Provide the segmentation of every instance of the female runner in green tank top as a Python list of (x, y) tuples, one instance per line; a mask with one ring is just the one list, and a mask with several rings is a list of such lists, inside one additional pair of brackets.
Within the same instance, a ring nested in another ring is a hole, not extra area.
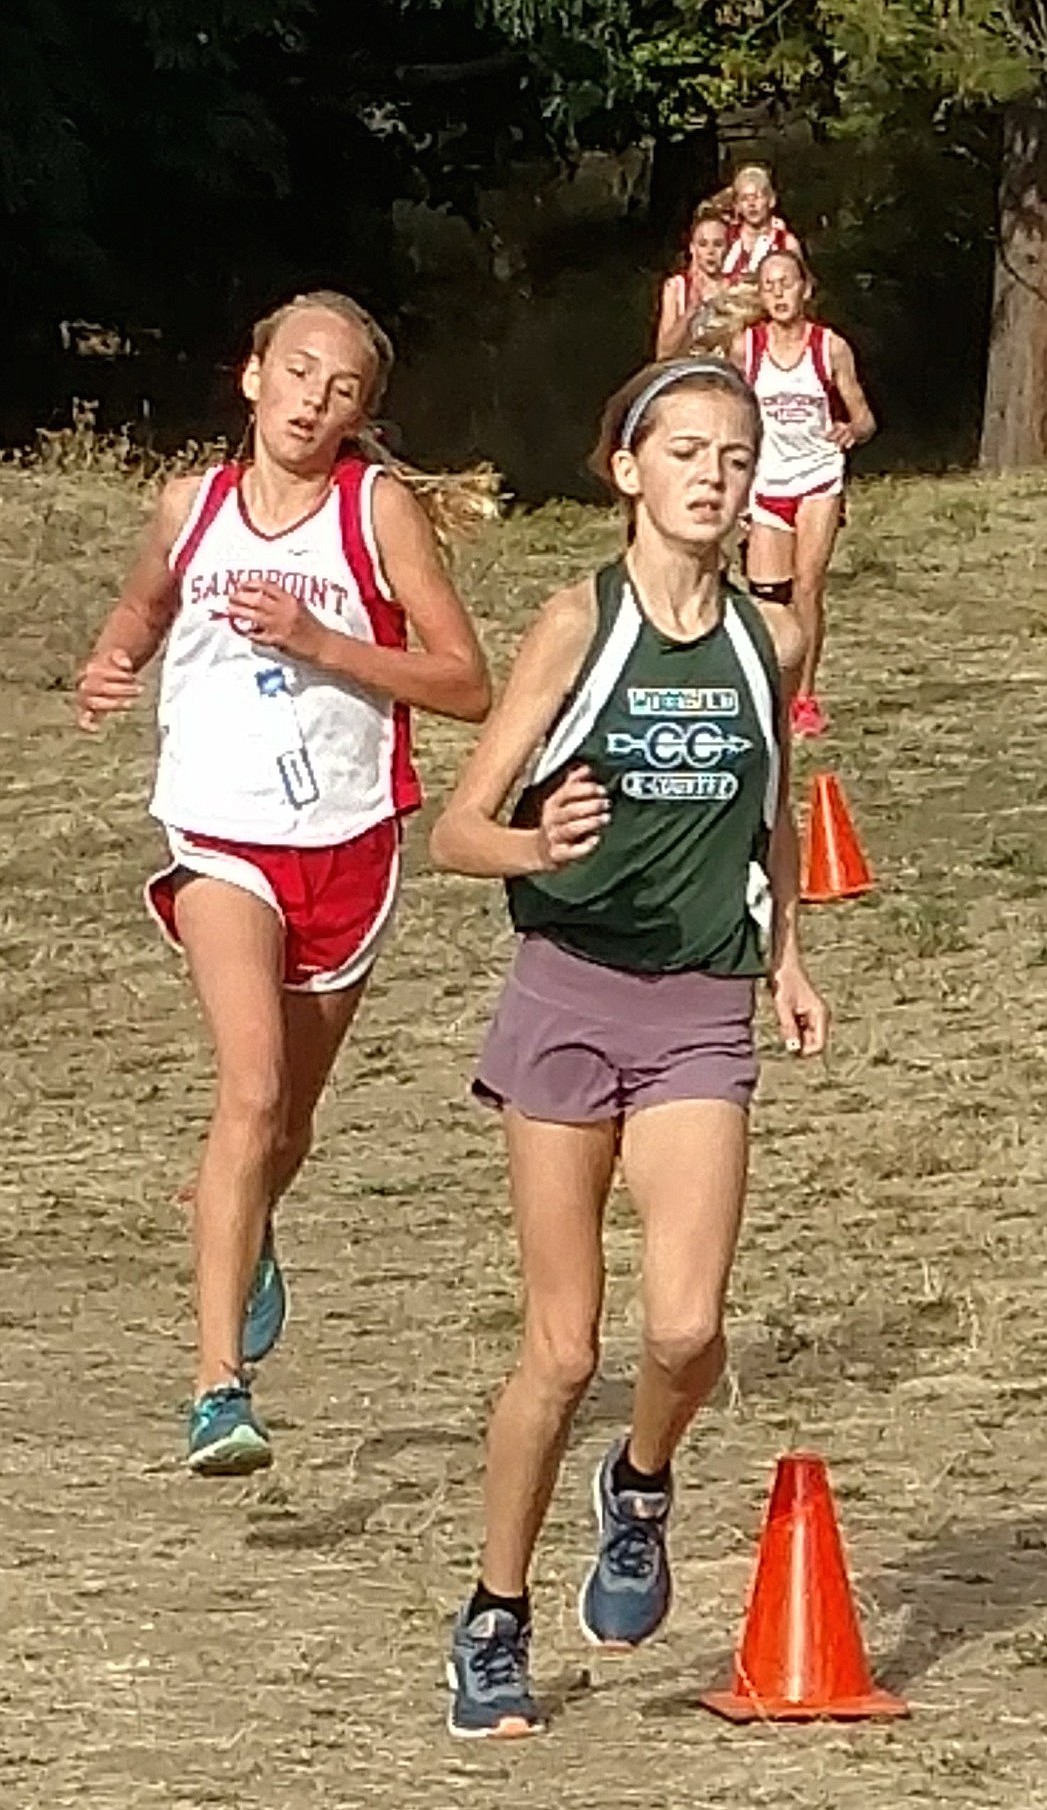
[[(475, 1092), (501, 1109), (525, 1289), (521, 1355), (492, 1416), (486, 1456), (486, 1538), (479, 1584), (456, 1622), (449, 1669), (452, 1733), (472, 1737), (528, 1734), (542, 1725), (529, 1680), (528, 1572), (576, 1408), (595, 1370), (603, 1291), (602, 1214), (618, 1159), (642, 1222), (644, 1333), (630, 1427), (602, 1459), (593, 1482), (599, 1544), (578, 1603), (583, 1634), (594, 1644), (629, 1649), (655, 1633), (669, 1609), (671, 1585), (666, 1545), (674, 1450), (724, 1366), (722, 1311), (745, 1192), (749, 1102), (756, 1077), (752, 1025), (756, 979), (766, 971), (785, 1047), (808, 1057), (824, 1049), (829, 1015), (805, 973), (797, 941), (797, 841), (788, 798), (788, 708), (804, 655), (803, 636), (787, 607), (756, 602), (722, 581), (721, 551), (747, 499), (758, 449), (760, 412), (744, 378), (724, 362), (691, 358), (646, 368), (608, 404), (597, 462), (633, 518), (628, 553), (612, 567), (551, 597), (522, 645), (508, 684), (431, 838), (436, 864), (464, 875), (505, 878), (520, 948), (479, 1064)], [(509, 825), (498, 817), (525, 770), (531, 776)]]

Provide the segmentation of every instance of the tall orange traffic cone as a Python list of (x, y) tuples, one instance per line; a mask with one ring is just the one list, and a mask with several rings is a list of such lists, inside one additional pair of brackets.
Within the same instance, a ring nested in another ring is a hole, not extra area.
[(856, 1719), (908, 1715), (906, 1703), (873, 1685), (852, 1598), (825, 1463), (813, 1454), (794, 1454), (780, 1458), (765, 1522), (731, 1690), (703, 1693), (700, 1704), (736, 1723), (760, 1720)]
[(872, 889), (873, 877), (860, 845), (840, 784), (835, 775), (820, 773), (814, 777), (803, 847), (801, 878), (801, 898), (807, 903), (821, 903), (857, 896)]

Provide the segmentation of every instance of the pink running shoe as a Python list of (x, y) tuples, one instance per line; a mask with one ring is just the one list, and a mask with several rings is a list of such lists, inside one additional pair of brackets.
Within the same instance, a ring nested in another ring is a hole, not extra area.
[(825, 733), (829, 727), (830, 721), (816, 696), (812, 694), (795, 696), (791, 708), (791, 726), (793, 735), (798, 739), (811, 739), (819, 737)]

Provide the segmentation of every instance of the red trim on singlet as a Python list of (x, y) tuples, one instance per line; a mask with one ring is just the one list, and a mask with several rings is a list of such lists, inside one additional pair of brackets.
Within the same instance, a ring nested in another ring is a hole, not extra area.
[(237, 485), (241, 468), (235, 464), (226, 464), (214, 470), (203, 482), (209, 484), (209, 489), (190, 532), (180, 547), (171, 568), (176, 578), (182, 578), (196, 554), (204, 536), (212, 524), (231, 490)]
[(832, 375), (830, 347), (830, 329), (822, 323), (812, 324), (810, 343), (815, 370), (824, 388), (829, 406), (830, 419), (834, 422), (849, 420), (849, 413)]
[(270, 543), (274, 543), (295, 533), (322, 512), (330, 497), (330, 484), (306, 512), (292, 523), (274, 531), (263, 531), (252, 519), (243, 490), (243, 479), (248, 467), (240, 466), (238, 473), (236, 491), (237, 508), (243, 524), (255, 538)]
[(827, 352), (827, 339), (828, 329), (819, 322), (811, 325), (808, 341), (815, 371), (827, 395), (833, 386)]
[[(741, 243), (742, 257), (728, 268), (725, 259), (725, 272), (731, 282), (756, 273), (751, 261), (754, 249), (747, 249), (742, 242), (742, 221), (728, 222), (728, 236), (727, 257)], [(772, 216), (771, 227), (771, 242), (763, 258), (788, 249), (790, 230), (786, 222), (780, 216)]]
[(754, 385), (761, 365), (767, 352), (768, 338), (768, 323), (762, 320), (747, 329), (745, 344), (745, 376), (750, 386)]
[[(338, 491), (343, 551), (369, 619), (376, 645), (404, 650), (407, 645), (407, 621), (402, 607), (383, 593), (364, 533), (362, 515), (362, 488), (368, 468), (367, 460), (351, 459), (341, 463), (334, 474)], [(392, 770), (392, 792), (395, 809), (399, 815), (416, 809), (422, 801), (421, 786), (411, 758), (409, 709), (402, 701), (393, 703), (394, 740)]]
[[(803, 351), (793, 366), (783, 367), (772, 360), (779, 371), (785, 372), (797, 368), (809, 348), (816, 375), (824, 390), (829, 404), (830, 418), (835, 421), (848, 419), (848, 412), (832, 376), (829, 346), (830, 329), (823, 323), (811, 322), (808, 326), (808, 331)], [(750, 385), (754, 385), (764, 357), (769, 355), (769, 323), (763, 320), (746, 330), (745, 357), (745, 376)]]

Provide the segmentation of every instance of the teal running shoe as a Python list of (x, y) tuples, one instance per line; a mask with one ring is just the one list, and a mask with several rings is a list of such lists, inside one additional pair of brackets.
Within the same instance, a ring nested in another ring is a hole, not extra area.
[(464, 1609), (455, 1624), (447, 1670), (451, 1696), (447, 1727), (453, 1736), (464, 1739), (519, 1738), (541, 1732), (543, 1720), (532, 1695), (528, 1671), (530, 1626), (521, 1627), (512, 1613), (491, 1608), (468, 1621)]
[(625, 1444), (619, 1440), (597, 1467), (593, 1484), (593, 1500), (599, 1532), (599, 1552), (582, 1588), (579, 1603), (579, 1617), (583, 1634), (593, 1644), (621, 1650), (633, 1648), (650, 1638), (665, 1620), (671, 1604), (672, 1584), (666, 1546), (667, 1527), (672, 1501), (672, 1488), (663, 1492), (615, 1491), (613, 1480), (614, 1464)]
[(255, 1365), (270, 1353), (282, 1335), (289, 1313), (289, 1296), (282, 1270), (276, 1253), (273, 1221), (270, 1217), (246, 1305), (241, 1337), (241, 1354), (243, 1363)]
[(273, 1454), (267, 1430), (252, 1409), (250, 1389), (241, 1381), (206, 1391), (190, 1409), (187, 1466), (195, 1474), (209, 1476), (242, 1475), (270, 1466)]

